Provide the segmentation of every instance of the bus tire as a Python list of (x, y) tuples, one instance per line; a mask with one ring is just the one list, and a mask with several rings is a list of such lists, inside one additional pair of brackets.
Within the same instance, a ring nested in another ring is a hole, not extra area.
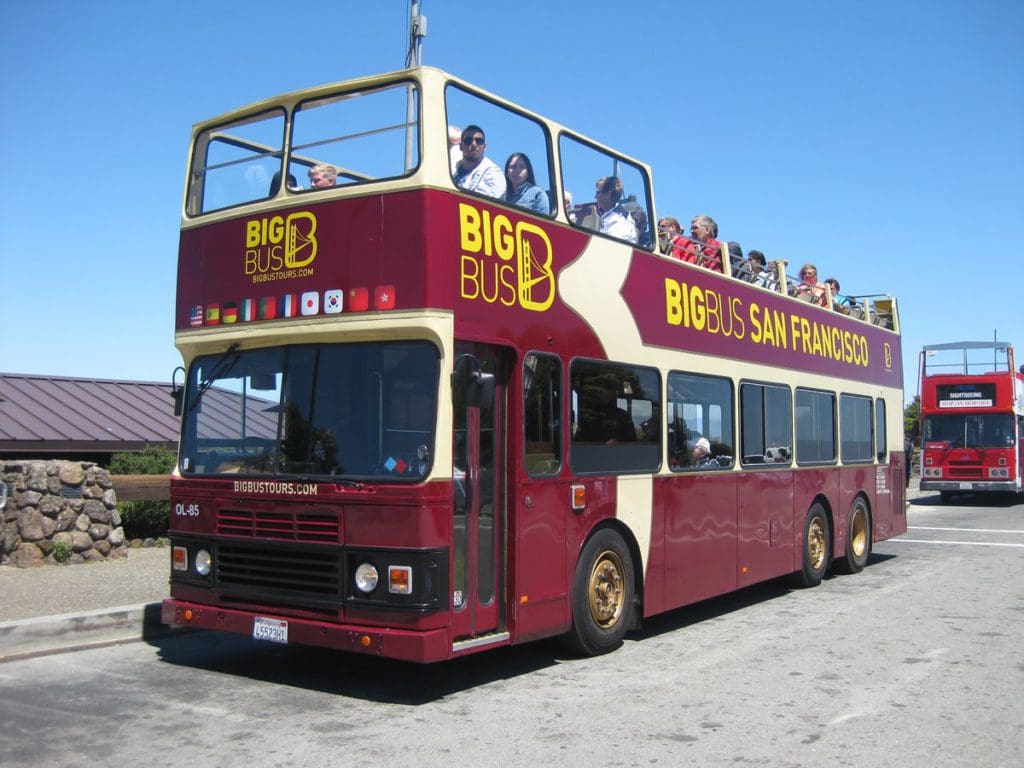
[(627, 544), (616, 531), (606, 528), (597, 532), (585, 545), (577, 563), (574, 575), (572, 595), (572, 627), (564, 639), (573, 651), (589, 656), (604, 654), (619, 647), (630, 625), (635, 591), (632, 561)]
[(808, 511), (803, 527), (802, 568), (794, 574), (794, 583), (799, 587), (815, 587), (822, 581), (829, 565), (831, 536), (828, 517), (823, 506), (816, 501)]
[(853, 574), (862, 571), (866, 564), (871, 550), (872, 539), (870, 515), (865, 502), (862, 498), (857, 498), (852, 505), (848, 515), (847, 524), (847, 535), (844, 557), (836, 562), (837, 569), (844, 573)]

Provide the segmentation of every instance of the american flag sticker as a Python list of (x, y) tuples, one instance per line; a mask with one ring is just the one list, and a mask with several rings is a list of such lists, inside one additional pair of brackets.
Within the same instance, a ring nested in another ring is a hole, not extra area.
[(343, 291), (339, 289), (325, 291), (324, 296), (324, 312), (330, 314), (341, 313), (343, 308)]
[(319, 312), (319, 304), (320, 296), (317, 291), (303, 293), (301, 297), (301, 302), (300, 306), (302, 315), (306, 316), (317, 315)]
[(203, 305), (194, 305), (190, 311), (190, 326), (195, 327), (201, 327), (203, 323), (204, 311)]

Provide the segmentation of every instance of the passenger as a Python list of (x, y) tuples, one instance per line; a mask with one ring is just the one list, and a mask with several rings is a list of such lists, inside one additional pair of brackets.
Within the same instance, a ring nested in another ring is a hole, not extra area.
[(763, 252), (756, 250), (749, 250), (747, 257), (747, 261), (748, 267), (744, 279), (753, 284), (758, 286), (767, 288), (774, 284), (775, 280), (766, 267), (766, 261)]
[(332, 187), (336, 185), (337, 170), (333, 165), (327, 164), (318, 164), (308, 169), (308, 174), (311, 184), (311, 188), (323, 188)]
[[(681, 226), (678, 220), (673, 217), (664, 217), (659, 220), (658, 227), (659, 251), (665, 255), (674, 254), (676, 247), (679, 247), (677, 241), (681, 236)], [(676, 258), (682, 258), (677, 255)]]
[(691, 236), (684, 239), (681, 255), (681, 260), (701, 266), (715, 271), (722, 272), (721, 243), (717, 240), (718, 228), (715, 222), (710, 216), (700, 215), (693, 218), (691, 222)]
[(600, 212), (599, 232), (636, 244), (638, 240), (638, 236), (635, 224), (632, 218), (620, 202), (623, 192), (621, 181), (615, 175), (599, 179), (596, 184), (595, 198)]
[(572, 223), (576, 223), (577, 219), (576, 213), (574, 207), (573, 197), (571, 192), (565, 190), (563, 197), (563, 202), (566, 215), (568, 220)]
[(638, 234), (637, 244), (645, 248), (650, 248), (652, 244), (652, 240), (649, 229), (647, 215), (639, 206), (637, 206), (629, 210), (630, 215), (633, 221)]
[[(276, 196), (280, 189), (281, 183), (281, 172), (277, 171), (273, 176), (271, 180), (268, 195), (268, 197), (272, 197)], [(299, 189), (297, 181), (294, 175), (290, 173), (287, 176), (287, 189), (290, 191), (295, 191)]]
[(805, 263), (801, 268), (799, 274), (801, 282), (794, 287), (794, 295), (800, 297), (810, 298), (811, 302), (819, 306), (827, 306), (827, 300), (825, 296), (826, 287), (817, 281), (817, 269), (815, 265), (810, 263)]
[(546, 215), (550, 214), (550, 208), (547, 193), (536, 184), (531, 162), (525, 154), (517, 152), (510, 155), (506, 161), (504, 174), (507, 188), (504, 199), (510, 204)]
[(458, 163), (462, 157), (462, 153), (460, 148), (461, 138), (461, 129), (453, 125), (448, 125), (448, 137), (449, 153), (451, 172), (452, 176), (456, 175)]
[(730, 273), (734, 278), (745, 279), (741, 276), (749, 270), (749, 266), (744, 258), (742, 249), (739, 243), (730, 240), (727, 244), (730, 264)]
[(829, 291), (832, 297), (833, 310), (845, 314), (850, 314), (850, 308), (846, 299), (840, 296), (840, 285), (837, 279), (830, 277), (823, 282)]
[(453, 176), (456, 185), (461, 188), (497, 199), (502, 199), (506, 191), (506, 183), (501, 170), (495, 163), (485, 156), (486, 141), (483, 129), (475, 125), (470, 125), (461, 134), (461, 147), (462, 157)]
[(701, 437), (696, 441), (691, 452), (691, 466), (698, 468), (710, 468), (719, 466), (717, 462), (711, 457), (710, 443), (705, 437)]
[(573, 440), (579, 442), (603, 443), (609, 445), (625, 442), (636, 442), (637, 438), (635, 426), (627, 413), (617, 405), (618, 390), (617, 385), (604, 381), (597, 381), (594, 386), (588, 389), (588, 401), (581, 411), (579, 425)]

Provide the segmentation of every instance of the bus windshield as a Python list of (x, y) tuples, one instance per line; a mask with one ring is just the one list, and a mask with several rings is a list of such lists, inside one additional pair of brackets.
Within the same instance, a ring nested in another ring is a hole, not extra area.
[(181, 462), (185, 475), (235, 475), (314, 476), (356, 480), (419, 481), (429, 472), (433, 452), (440, 352), (427, 342), (406, 342), (287, 346), (202, 356), (192, 364), (187, 384)]
[(924, 419), (923, 430), (923, 443), (947, 443), (950, 448), (1005, 448), (1014, 445), (1013, 428), (1013, 416), (1008, 414), (956, 414), (929, 416)]

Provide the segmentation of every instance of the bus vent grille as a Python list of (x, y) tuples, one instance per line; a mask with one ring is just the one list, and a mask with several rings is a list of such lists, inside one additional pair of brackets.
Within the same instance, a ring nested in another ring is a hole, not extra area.
[(271, 538), (302, 542), (339, 544), (339, 524), (337, 514), (328, 515), (288, 511), (262, 511), (235, 509), (220, 509), (217, 515), (217, 533), (222, 535), (261, 538)]
[(220, 542), (217, 548), (216, 569), (216, 589), (231, 594), (256, 598), (283, 599), (297, 606), (303, 605), (318, 606), (340, 604), (342, 598), (341, 549), (324, 549), (281, 547)]
[(949, 469), (949, 474), (951, 478), (962, 479), (983, 479), (983, 467), (961, 467), (951, 466)]

